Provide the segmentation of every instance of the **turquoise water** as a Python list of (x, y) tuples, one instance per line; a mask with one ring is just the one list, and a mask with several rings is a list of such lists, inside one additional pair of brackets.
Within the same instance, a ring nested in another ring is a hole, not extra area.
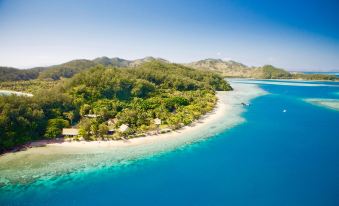
[(210, 139), (161, 155), (109, 168), (98, 168), (95, 172), (66, 175), (57, 179), (51, 179), (28, 185), (0, 189), (0, 205), (233, 205), (289, 205), (339, 205), (339, 111), (313, 105), (304, 101), (305, 98), (338, 99), (339, 83), (320, 82), (329, 86), (289, 86), (262, 84), (259, 86), (270, 93), (252, 100), (252, 104), (243, 115), (247, 121)]

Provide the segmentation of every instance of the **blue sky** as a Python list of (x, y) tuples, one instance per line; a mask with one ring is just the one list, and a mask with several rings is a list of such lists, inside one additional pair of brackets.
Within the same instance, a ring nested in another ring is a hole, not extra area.
[(147, 56), (161, 57), (174, 62), (188, 62), (208, 58), (230, 59), (241, 62), (250, 66), (269, 64), (292, 70), (339, 70), (339, 2), (334, 0), (305, 1), (231, 0), (226, 1), (218, 0), (127, 0), (115, 1), (93, 0), (57, 0), (53, 1), (35, 0), (0, 0), (0, 65), (24, 68), (49, 65), (61, 63), (69, 60), (83, 58), (92, 59), (99, 56), (118, 57), (129, 59), (141, 58)]

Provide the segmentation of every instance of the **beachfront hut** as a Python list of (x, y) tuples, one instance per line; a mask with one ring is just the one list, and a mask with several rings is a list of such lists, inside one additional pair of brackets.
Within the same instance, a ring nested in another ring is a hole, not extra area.
[(63, 128), (62, 133), (63, 136), (71, 136), (71, 137), (79, 135), (79, 129), (71, 128)]
[(123, 133), (124, 132), (129, 128), (128, 125), (124, 124), (123, 124), (119, 127), (119, 131)]
[(154, 123), (157, 125), (161, 125), (161, 119), (157, 118), (155, 120), (154, 118)]

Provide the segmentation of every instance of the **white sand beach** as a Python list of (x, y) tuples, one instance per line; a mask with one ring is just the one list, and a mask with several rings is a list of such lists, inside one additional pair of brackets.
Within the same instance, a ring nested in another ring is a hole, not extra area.
[(240, 114), (247, 108), (241, 105), (242, 102), (248, 103), (252, 99), (266, 93), (256, 85), (250, 84), (246, 84), (232, 83), (233, 91), (223, 92), (218, 92), (218, 102), (216, 108), (210, 113), (206, 115), (190, 126), (168, 133), (131, 139), (127, 141), (99, 141), (87, 142), (83, 141), (79, 142), (70, 142), (52, 143), (42, 147), (34, 147), (23, 151), (5, 154), (0, 157), (0, 183), (11, 181), (20, 181), (24, 182), (41, 177), (51, 176), (59, 174), (63, 172), (71, 172), (79, 170), (89, 170), (98, 166), (109, 166), (114, 164), (136, 159), (145, 158), (154, 155), (161, 154), (197, 141), (200, 141), (224, 131), (244, 121)]
[(158, 142), (172, 140), (176, 138), (185, 138), (184, 136), (190, 134), (195, 131), (199, 131), (213, 122), (218, 120), (232, 112), (232, 105), (224, 100), (222, 99), (226, 92), (218, 92), (217, 96), (218, 96), (219, 100), (216, 106), (213, 111), (205, 115), (198, 120), (194, 122), (190, 125), (167, 133), (154, 135), (150, 135), (143, 137), (132, 138), (125, 141), (123, 140), (96, 141), (67, 141), (59, 143), (52, 143), (47, 145), (50, 147), (64, 147), (68, 148), (77, 147), (86, 148), (93, 147), (100, 148), (105, 147), (103, 148), (114, 147), (125, 147), (136, 146), (144, 144), (151, 144), (158, 140)]
[[(243, 102), (247, 102), (255, 96), (265, 93), (261, 90), (260, 90), (255, 86), (251, 85), (237, 84), (232, 84), (234, 90), (229, 92), (217, 92), (218, 100), (217, 104), (213, 111), (205, 115), (191, 125), (182, 128), (168, 133), (135, 138), (130, 139), (126, 141), (121, 140), (99, 141), (76, 141), (56, 143), (53, 143), (46, 145), (51, 148), (55, 147), (67, 149), (76, 148), (102, 148), (127, 147), (132, 147), (140, 145), (151, 144), (158, 142), (172, 141), (177, 138), (185, 139), (185, 138), (193, 133), (202, 131), (202, 130), (207, 129), (212, 125), (216, 126), (219, 123), (225, 122), (224, 127), (230, 127), (244, 120), (239, 117), (237, 118), (233, 115), (235, 114), (239, 115), (240, 110), (243, 106), (240, 104)], [(224, 122), (223, 119), (225, 116), (233, 117), (233, 123), (230, 121)], [(224, 128), (222, 127), (215, 128), (209, 131), (213, 132), (211, 133), (221, 131), (217, 128)]]

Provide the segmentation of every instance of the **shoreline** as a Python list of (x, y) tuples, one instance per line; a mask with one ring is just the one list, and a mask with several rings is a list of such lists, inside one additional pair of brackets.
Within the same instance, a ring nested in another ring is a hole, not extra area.
[[(222, 118), (223, 116), (228, 115), (232, 112), (232, 102), (224, 98), (230, 96), (229, 93), (239, 93), (241, 89), (237, 88), (231, 91), (221, 91), (217, 92), (218, 101), (213, 110), (207, 113), (196, 120), (190, 124), (178, 129), (171, 131), (167, 133), (151, 135), (147, 135), (143, 137), (137, 137), (125, 140), (115, 140), (87, 141), (57, 141), (47, 142), (43, 140), (42, 143), (48, 147), (52, 147), (79, 148), (98, 147), (96, 148), (109, 147), (123, 147), (134, 146), (151, 143), (155, 141), (162, 141), (167, 140), (173, 138), (179, 138), (180, 136), (187, 135), (193, 132), (197, 131)], [(36, 147), (40, 147), (38, 142), (33, 142), (30, 146)], [(237, 103), (241, 106), (241, 100)], [(34, 146), (35, 143), (38, 146)]]
[(55, 177), (62, 178), (63, 174), (76, 173), (82, 171), (92, 171), (98, 168), (107, 167), (114, 165), (125, 164), (133, 160), (147, 158), (167, 152), (207, 139), (223, 132), (245, 121), (240, 115), (245, 111), (246, 107), (242, 106), (241, 102), (249, 102), (254, 98), (266, 94), (264, 90), (260, 89), (257, 85), (232, 83), (233, 91), (222, 92), (218, 92), (218, 101), (217, 105), (213, 111), (205, 115), (190, 126), (186, 126), (180, 129), (168, 133), (130, 139), (126, 142), (119, 140), (107, 141), (50, 143), (42, 147), (35, 147), (22, 151), (6, 153), (0, 156), (0, 186), (16, 183), (26, 184), (42, 178), (51, 177)]
[(172, 130), (169, 132), (160, 134), (148, 135), (140, 137), (136, 137), (128, 139), (112, 140), (98, 140), (90, 141), (82, 140), (78, 141), (74, 140), (68, 141), (63, 138), (58, 138), (49, 140), (45, 139), (33, 141), (17, 147), (13, 149), (0, 154), (0, 157), (9, 153), (14, 153), (21, 152), (36, 148), (47, 147), (83, 147), (81, 148), (90, 147), (122, 147), (132, 145), (137, 145), (149, 142), (150, 141), (163, 138), (170, 138), (179, 134), (188, 132), (197, 129), (210, 121), (216, 119), (220, 115), (224, 113), (224, 111), (229, 105), (222, 104), (219, 98), (214, 108), (209, 112), (203, 115), (190, 124), (182, 127), (178, 129)]
[(64, 147), (120, 147), (133, 146), (148, 143), (155, 141), (160, 141), (166, 138), (176, 138), (180, 135), (184, 135), (185, 134), (196, 130), (215, 120), (217, 119), (227, 111), (229, 110), (230, 105), (223, 104), (219, 98), (213, 110), (203, 115), (198, 119), (193, 122), (189, 125), (184, 126), (178, 129), (165, 133), (160, 134), (148, 135), (141, 137), (136, 137), (124, 140), (117, 140), (85, 141), (67, 141), (59, 142), (47, 143), (47, 146)]

